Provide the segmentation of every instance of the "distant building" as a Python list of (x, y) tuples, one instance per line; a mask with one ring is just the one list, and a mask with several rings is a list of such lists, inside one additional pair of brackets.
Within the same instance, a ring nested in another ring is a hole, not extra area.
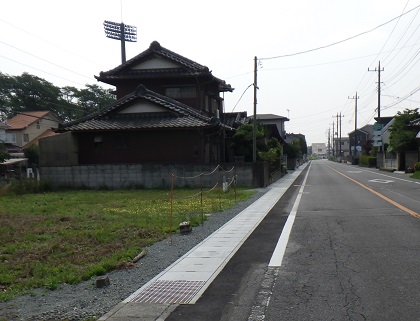
[(35, 111), (27, 112), (21, 112), (7, 121), (7, 127), (5, 128), (6, 138), (5, 142), (11, 144), (24, 148), (32, 143), (37, 143), (38, 139), (42, 137), (50, 136), (55, 134), (50, 128), (57, 127), (60, 121), (51, 111)]
[(311, 147), (312, 147), (312, 155), (316, 156), (319, 158), (326, 158), (327, 156), (327, 147), (325, 143), (313, 143)]

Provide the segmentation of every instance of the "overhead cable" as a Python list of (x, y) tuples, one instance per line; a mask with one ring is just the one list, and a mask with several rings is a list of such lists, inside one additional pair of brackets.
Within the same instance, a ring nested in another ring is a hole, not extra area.
[(264, 58), (259, 58), (259, 60), (267, 60), (281, 58), (294, 56), (311, 52), (327, 48), (356, 38), (374, 31), (409, 13), (416, 9), (420, 7), (420, 5), (418, 5), (410, 10), (390, 20), (375, 27), (371, 29), (358, 34), (339, 41), (323, 46), (295, 53), (282, 55)]

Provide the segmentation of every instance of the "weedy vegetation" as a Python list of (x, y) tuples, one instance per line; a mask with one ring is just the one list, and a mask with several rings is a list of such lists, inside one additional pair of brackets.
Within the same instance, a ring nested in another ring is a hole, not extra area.
[(74, 284), (105, 273), (112, 270), (128, 268), (133, 258), (141, 252), (143, 248), (167, 237), (172, 233), (176, 233), (180, 222), (190, 221), (193, 226), (201, 224), (207, 213), (215, 213), (233, 207), (236, 203), (248, 199), (254, 192), (246, 189), (237, 189), (236, 194), (232, 189), (227, 192), (216, 189), (207, 193), (202, 193), (198, 190), (186, 188), (173, 191), (173, 202), (170, 201), (170, 191), (161, 189), (117, 190), (72, 190), (29, 194), (3, 191), (0, 195), (0, 301), (7, 301), (17, 295), (30, 292), (36, 288), (57, 289), (63, 283)]

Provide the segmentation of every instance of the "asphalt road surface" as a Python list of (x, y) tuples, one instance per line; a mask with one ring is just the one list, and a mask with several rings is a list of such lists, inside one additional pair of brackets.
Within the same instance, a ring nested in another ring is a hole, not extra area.
[[(179, 305), (166, 320), (234, 321), (327, 320), (391, 320), (420, 321), (420, 181), (411, 179), (407, 175), (390, 173), (322, 160), (311, 162), (226, 266), (195, 305)], [(283, 253), (280, 244), (284, 245)]]

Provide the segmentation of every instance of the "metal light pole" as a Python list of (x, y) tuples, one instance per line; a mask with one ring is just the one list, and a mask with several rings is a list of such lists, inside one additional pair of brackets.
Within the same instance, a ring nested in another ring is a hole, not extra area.
[(103, 24), (104, 26), (106, 37), (113, 39), (120, 40), (121, 42), (121, 51), (122, 63), (126, 63), (125, 41), (132, 42), (137, 42), (137, 27), (126, 25), (123, 23), (118, 23), (105, 20)]

